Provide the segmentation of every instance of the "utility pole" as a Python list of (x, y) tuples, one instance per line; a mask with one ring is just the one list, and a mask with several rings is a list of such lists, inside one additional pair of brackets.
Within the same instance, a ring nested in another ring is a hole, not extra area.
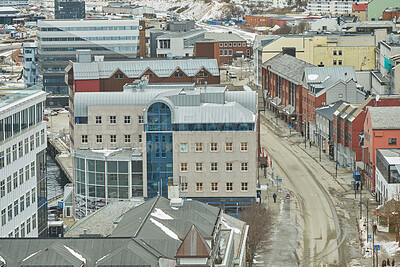
[(319, 128), (319, 159), (321, 163), (321, 156), (322, 142), (321, 143), (322, 140), (321, 135), (321, 131)]
[(360, 190), (360, 219), (362, 219), (362, 187)]
[(368, 207), (368, 203), (369, 199), (367, 198), (366, 208), (366, 212), (367, 222), (366, 226), (367, 230), (366, 228), (367, 236), (367, 241), (368, 239), (368, 233), (369, 235), (368, 230), (369, 223), (368, 218), (368, 211), (369, 211)]

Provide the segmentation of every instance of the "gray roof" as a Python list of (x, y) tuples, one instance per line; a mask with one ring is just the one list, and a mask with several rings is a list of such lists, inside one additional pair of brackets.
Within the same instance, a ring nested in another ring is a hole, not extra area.
[(311, 84), (315, 87), (317, 83), (322, 87), (327, 87), (335, 83), (340, 80), (346, 82), (352, 79), (357, 82), (357, 80), (355, 72), (354, 67), (306, 67), (305, 70), (305, 74), (304, 78), (306, 83)]
[(219, 67), (216, 59), (154, 59), (150, 60), (136, 60), (114, 61), (96, 61), (87, 63), (73, 62), (73, 71), (75, 80), (102, 79), (110, 78), (118, 69), (130, 78), (140, 78), (147, 70), (151, 70), (157, 77), (170, 77), (178, 68), (188, 76), (192, 77), (194, 76), (203, 69), (207, 70), (212, 76), (219, 76)]
[(370, 114), (372, 126), (373, 129), (389, 130), (400, 129), (400, 107), (368, 107), (368, 110)]
[(333, 115), (334, 113), (341, 104), (345, 102), (341, 100), (326, 106), (325, 106), (315, 109), (315, 113), (316, 113), (326, 118), (330, 121), (333, 121)]
[(219, 42), (246, 42), (246, 40), (238, 35), (233, 33), (220, 33), (210, 32), (206, 32), (205, 35), (205, 39), (218, 41)]
[(158, 40), (161, 39), (182, 38), (184, 39), (204, 34), (207, 31), (203, 30), (189, 30), (191, 31), (182, 32), (176, 31), (178, 32), (168, 31), (167, 32), (167, 33), (157, 37), (156, 39)]
[(289, 81), (298, 85), (302, 83), (303, 74), (306, 67), (311, 67), (315, 66), (311, 64), (290, 55), (286, 54), (278, 54), (267, 61), (262, 65), (265, 66), (271, 65), (270, 71), (280, 76)]

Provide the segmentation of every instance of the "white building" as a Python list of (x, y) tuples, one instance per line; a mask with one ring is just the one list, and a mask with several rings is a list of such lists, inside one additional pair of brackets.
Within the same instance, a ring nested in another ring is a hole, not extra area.
[(157, 47), (156, 52), (158, 57), (165, 57), (170, 54), (173, 57), (189, 57), (193, 56), (195, 42), (200, 40), (204, 40), (205, 36), (205, 30), (193, 30), (186, 32), (172, 32), (156, 37)]
[(400, 149), (376, 149), (376, 166), (375, 170), (376, 186), (376, 191), (377, 197), (381, 204), (383, 204), (393, 199), (397, 199), (400, 195)]
[(37, 42), (32, 43), (30, 42), (26, 42), (24, 43), (23, 44), (23, 74), (24, 82), (27, 86), (31, 86), (37, 84), (38, 82), (38, 65), (37, 61), (38, 61), (37, 51), (38, 45), (37, 47)]
[(336, 0), (312, 0), (308, 2), (308, 9), (309, 13), (318, 15), (331, 14), (339, 14), (337, 15), (351, 14), (352, 12), (352, 6), (355, 2), (359, 4), (363, 3), (367, 4), (367, 1), (360, 2), (353, 0), (346, 0), (342, 1)]
[(28, 0), (0, 0), (0, 6), (4, 6), (17, 7), (22, 7), (27, 6), (29, 5)]
[(47, 145), (46, 132), (46, 124), (43, 120), (43, 107), (45, 99), (45, 94), (42, 90), (27, 89), (19, 92), (9, 94), (0, 98), (0, 210), (1, 218), (0, 237), (43, 237), (47, 235), (47, 187), (45, 171), (45, 150)]

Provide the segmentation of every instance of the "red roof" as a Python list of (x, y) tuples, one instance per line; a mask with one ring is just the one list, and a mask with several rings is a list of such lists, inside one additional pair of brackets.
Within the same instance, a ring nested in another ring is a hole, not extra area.
[(366, 11), (368, 4), (353, 4), (353, 11)]

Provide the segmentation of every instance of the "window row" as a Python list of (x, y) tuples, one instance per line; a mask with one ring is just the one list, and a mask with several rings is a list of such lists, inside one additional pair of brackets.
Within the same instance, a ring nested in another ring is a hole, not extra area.
[(29, 235), (36, 227), (37, 226), (36, 221), (37, 221), (36, 217), (36, 213), (30, 217), (18, 227), (15, 228), (14, 232), (10, 232), (8, 235), (9, 238), (15, 237), (16, 238), (22, 237), (21, 238), (25, 237), (25, 235)]
[[(35, 162), (33, 161), (29, 166), (29, 164), (25, 166), (25, 170), (24, 172), (24, 168), (20, 168), (16, 173), (15, 171), (13, 175), (9, 175), (7, 178), (0, 181), (0, 198), (2, 198), (7, 194), (11, 192), (11, 190), (15, 189), (20, 185), (27, 181), (31, 178), (35, 176)], [(25, 175), (25, 179), (24, 181), (24, 177)]]
[(230, 43), (224, 42), (226, 43), (219, 43), (219, 47), (242, 47), (240, 46), (246, 47), (246, 42), (228, 42)]
[(18, 144), (15, 144), (3, 151), (0, 150), (0, 169), (1, 169), (27, 154), (45, 143), (45, 137), (44, 128), (40, 133), (36, 131), (35, 135), (31, 135), (30, 138), (25, 138), (24, 141), (19, 141)]
[[(219, 190), (219, 186), (220, 184), (223, 188), (223, 183), (214, 182), (210, 182), (210, 191), (213, 192), (218, 192)], [(226, 182), (225, 185), (225, 191), (228, 192), (233, 192), (234, 188), (234, 183), (232, 182)], [(196, 192), (203, 192), (204, 186), (203, 187), (203, 182), (197, 182), (193, 184), (196, 186), (194, 187)], [(247, 182), (242, 182), (238, 185), (239, 187), (241, 192), (247, 192), (249, 188)], [(188, 184), (189, 183), (185, 182), (180, 184), (180, 188), (181, 192), (188, 192)]]
[(36, 192), (34, 187), (31, 191), (27, 191), (25, 195), (23, 194), (12, 203), (8, 205), (7, 209), (3, 208), (1, 211), (1, 226), (5, 225), (13, 219), (13, 216), (16, 217), (32, 204), (33, 205), (36, 201)]
[[(203, 152), (203, 147), (204, 149), (203, 143), (199, 143), (195, 142), (197, 143), (191, 143), (189, 144), (195, 147), (188, 147), (188, 143), (180, 143), (180, 152), (185, 152), (192, 151), (199, 152)], [(211, 152), (218, 152), (219, 150), (219, 146), (217, 142), (211, 142), (209, 147)], [(233, 142), (225, 142), (225, 151), (228, 152), (233, 152), (234, 147)], [(239, 146), (241, 152), (247, 152), (248, 150), (248, 143), (246, 142), (240, 142), (240, 148)]]
[[(117, 116), (115, 115), (110, 115), (109, 118), (109, 123), (112, 124), (116, 124), (117, 122)], [(123, 118), (124, 124), (130, 124), (131, 122), (131, 116), (129, 115), (124, 115)], [(95, 124), (102, 124), (103, 119), (102, 116), (95, 116)], [(139, 115), (137, 120), (139, 124), (143, 124), (144, 120), (142, 115)]]
[[(203, 163), (201, 162), (196, 162), (194, 167), (196, 172), (202, 172), (203, 170)], [(210, 171), (213, 172), (217, 172), (218, 170), (218, 162), (211, 162), (210, 165)], [(230, 172), (234, 171), (233, 170), (233, 162), (226, 162), (225, 165), (225, 171)], [(184, 162), (180, 163), (180, 171), (183, 172), (187, 172), (188, 170), (188, 164), (187, 162)], [(243, 173), (244, 172), (248, 171), (248, 162), (241, 162), (240, 165), (240, 169)]]
[[(88, 143), (89, 139), (88, 135), (81, 135), (81, 143), (86, 144)], [(98, 143), (102, 143), (103, 141), (103, 135), (96, 135), (95, 138), (95, 142)], [(110, 143), (116, 143), (117, 141), (117, 135), (109, 135), (110, 139)], [(124, 142), (127, 143), (131, 143), (131, 135), (124, 135)], [(138, 135), (138, 142), (141, 143), (142, 143), (142, 135)]]
[(32, 106), (19, 112), (17, 112), (3, 119), (0, 119), (0, 142), (8, 139), (14, 135), (27, 128), (34, 125), (36, 123), (40, 123), (43, 119), (43, 106), (42, 102)]

